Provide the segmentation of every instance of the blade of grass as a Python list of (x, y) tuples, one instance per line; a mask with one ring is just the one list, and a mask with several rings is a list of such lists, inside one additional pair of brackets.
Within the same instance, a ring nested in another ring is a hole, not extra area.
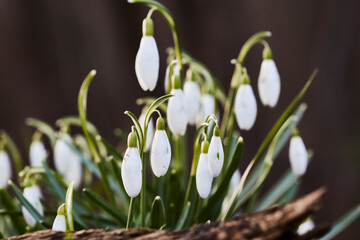
[(22, 217), (21, 213), (14, 204), (11, 198), (8, 194), (4, 189), (0, 188), (0, 201), (1, 205), (5, 208), (6, 211), (11, 212), (19, 212), (20, 214), (21, 215), (15, 214), (9, 214), (12, 224), (12, 225), (15, 229), (17, 234), (20, 235), (26, 232), (26, 224), (23, 218)]
[(158, 229), (162, 227), (166, 222), (165, 221), (165, 216), (166, 216), (164, 207), (163, 202), (160, 196), (156, 196), (152, 204), (150, 215), (150, 226), (148, 227)]
[(175, 230), (179, 230), (183, 228), (185, 223), (188, 218), (189, 212), (190, 214), (190, 209), (191, 203), (189, 202), (188, 201), (185, 205), (185, 209), (183, 210), (181, 214), (178, 222), (175, 228)]
[(69, 231), (74, 231), (73, 211), (73, 192), (74, 182), (72, 182), (69, 186), (66, 193), (65, 204), (66, 214), (66, 218), (67, 224)]

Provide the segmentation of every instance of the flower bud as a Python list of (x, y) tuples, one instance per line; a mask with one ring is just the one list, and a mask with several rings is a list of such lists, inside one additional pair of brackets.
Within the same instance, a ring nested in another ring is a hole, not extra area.
[(215, 114), (215, 99), (213, 95), (209, 94), (203, 94), (201, 97), (201, 108), (198, 115), (197, 121), (197, 125), (199, 125), (205, 122), (207, 117), (212, 114)]
[(43, 143), (40, 140), (36, 140), (32, 142), (30, 146), (29, 153), (30, 165), (33, 167), (41, 167), (42, 165), (42, 161), (45, 161), (47, 157), (47, 152)]
[(62, 204), (58, 209), (56, 218), (55, 219), (53, 223), (52, 230), (56, 231), (60, 231), (65, 232), (66, 230), (66, 226), (65, 209), (65, 204)]
[(172, 89), (170, 93), (174, 96), (169, 99), (167, 110), (167, 119), (169, 127), (171, 131), (174, 135), (183, 135), (185, 134), (188, 121), (187, 116), (187, 108), (185, 99), (183, 91), (180, 89)]
[(210, 172), (208, 165), (208, 153), (209, 145), (208, 141), (204, 140), (201, 147), (201, 153), (199, 159), (199, 160), (196, 171), (196, 184), (197, 190), (201, 198), (207, 198), (210, 193), (211, 189), (212, 183), (213, 178)]
[(157, 177), (159, 177), (165, 175), (169, 167), (170, 162), (171, 158), (171, 147), (168, 138), (167, 134), (164, 127), (165, 123), (163, 118), (159, 117), (157, 121), (157, 125), (153, 141), (150, 158), (151, 160), (151, 166), (154, 173)]
[[(146, 138), (145, 149), (146, 152), (150, 150), (153, 139), (154, 133), (154, 124), (152, 119), (151, 117), (147, 128)], [(142, 113), (139, 118), (138, 120), (140, 124), (143, 131), (144, 131), (145, 118), (145, 114), (143, 113)]]
[(139, 152), (136, 146), (137, 142), (136, 134), (133, 132), (131, 132), (128, 137), (128, 147), (125, 153), (123, 161), (121, 167), (121, 175), (125, 189), (128, 195), (132, 198), (136, 197), (140, 193), (142, 185), (142, 164)]
[(74, 144), (69, 134), (62, 134), (56, 141), (54, 148), (54, 163), (57, 170), (64, 178), (67, 183), (74, 181), (74, 188), (78, 188), (80, 185), (82, 177), (82, 171), (81, 160), (71, 147)]
[[(40, 189), (37, 185), (32, 185), (32, 186), (24, 188), (23, 193), (24, 196), (27, 200), (38, 212), (42, 217), (44, 214), (43, 207), (40, 200), (42, 196)], [(22, 205), (22, 210), (23, 216), (26, 222), (30, 227), (34, 227), (36, 224), (36, 220), (27, 209), (23, 206)]]
[(303, 141), (301, 137), (299, 136), (293, 136), (290, 141), (289, 153), (289, 157), (292, 170), (295, 176), (302, 176), (305, 172), (307, 167), (308, 161), (307, 151)]
[(258, 89), (260, 98), (264, 106), (268, 106), (273, 107), (277, 104), (279, 98), (281, 85), (280, 78), (277, 68), (273, 59), (264, 59), (261, 65), (259, 77), (258, 82)]
[(235, 113), (237, 122), (240, 129), (249, 130), (251, 129), (255, 122), (257, 113), (257, 106), (255, 96), (252, 88), (250, 84), (244, 84), (240, 85), (237, 92), (235, 100)]
[(3, 150), (0, 150), (0, 188), (4, 188), (7, 186), (8, 182), (9, 179), (10, 181), (12, 171), (11, 168), (11, 164), (10, 159), (8, 153)]
[(187, 106), (187, 113), (189, 124), (194, 125), (196, 122), (197, 115), (199, 114), (200, 106), (200, 99), (201, 101), (200, 94), (200, 89), (198, 83), (194, 81), (186, 81), (184, 85), (184, 93)]
[(215, 125), (214, 132), (214, 133), (210, 142), (210, 144), (208, 152), (208, 161), (210, 173), (211, 173), (213, 177), (217, 177), (220, 173), (223, 165), (224, 159), (224, 154), (223, 147), (220, 136), (219, 135), (219, 127)]

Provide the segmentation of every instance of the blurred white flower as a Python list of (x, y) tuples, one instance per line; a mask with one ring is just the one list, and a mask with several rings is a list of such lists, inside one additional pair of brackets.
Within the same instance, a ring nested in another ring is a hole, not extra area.
[(167, 110), (167, 120), (169, 127), (171, 131), (174, 135), (183, 135), (185, 134), (188, 121), (187, 114), (187, 109), (185, 97), (183, 91), (180, 89), (172, 89), (170, 93), (174, 96), (169, 99)]
[(232, 195), (235, 191), (239, 183), (240, 183), (241, 177), (240, 171), (237, 168), (236, 170), (232, 176), (230, 182), (229, 189), (226, 196), (225, 196), (224, 200), (222, 204), (222, 207), (221, 212), (224, 213), (225, 213), (226, 209), (227, 208), (229, 203), (230, 203), (230, 199)]
[(314, 229), (315, 225), (313, 221), (310, 219), (308, 219), (299, 226), (297, 231), (298, 235), (303, 235), (310, 231)]
[(0, 188), (5, 188), (8, 184), (8, 180), (10, 180), (12, 171), (10, 159), (8, 153), (3, 150), (0, 150)]
[(203, 94), (201, 97), (201, 107), (199, 113), (197, 117), (197, 124), (198, 126), (205, 122), (206, 119), (209, 115), (214, 114), (215, 114), (215, 99), (213, 95), (209, 94)]
[(214, 130), (214, 134), (211, 139), (208, 152), (208, 164), (210, 172), (211, 173), (213, 177), (217, 177), (220, 173), (223, 166), (224, 158), (224, 154), (223, 147), (220, 136), (219, 135), (219, 127), (215, 126)]
[(264, 59), (261, 65), (259, 77), (258, 82), (258, 89), (260, 98), (263, 104), (263, 105), (273, 107), (277, 104), (279, 98), (281, 85), (280, 78), (277, 68), (273, 59)]
[(62, 204), (58, 209), (56, 218), (55, 219), (53, 223), (52, 230), (56, 231), (60, 231), (65, 232), (66, 230), (66, 226), (65, 209), (65, 204)]
[(302, 139), (300, 136), (293, 136), (290, 141), (289, 153), (289, 157), (291, 166), (293, 173), (297, 176), (302, 176), (306, 171), (306, 170), (308, 163), (308, 157), (306, 148)]
[(40, 140), (36, 140), (32, 142), (30, 146), (29, 153), (30, 165), (33, 167), (41, 167), (42, 165), (42, 161), (45, 161), (47, 157), (47, 152), (43, 143), (44, 142), (38, 141)]
[[(24, 188), (23, 193), (24, 196), (27, 200), (38, 212), (42, 217), (44, 214), (43, 207), (40, 200), (42, 196), (40, 189), (37, 185), (32, 185), (32, 186)], [(23, 206), (22, 205), (22, 210), (23, 216), (26, 222), (30, 227), (34, 227), (36, 224), (36, 220), (27, 209)]]
[[(150, 150), (153, 139), (154, 133), (154, 124), (152, 118), (150, 118), (150, 119), (147, 130), (146, 139), (145, 150), (146, 152)], [(142, 113), (139, 118), (138, 120), (143, 131), (144, 131), (145, 115), (146, 114)]]
[(250, 130), (254, 124), (256, 119), (257, 113), (257, 106), (255, 96), (252, 88), (250, 84), (242, 84), (238, 89), (235, 100), (235, 113), (237, 122), (240, 129), (246, 130)]
[(210, 172), (208, 162), (208, 153), (209, 143), (205, 140), (202, 144), (201, 148), (201, 152), (198, 163), (196, 171), (196, 184), (197, 190), (201, 198), (207, 198), (211, 191), (212, 182), (213, 178)]
[(189, 124), (194, 125), (196, 122), (197, 115), (199, 114), (201, 97), (200, 99), (200, 89), (198, 83), (194, 81), (189, 81), (189, 80), (185, 82), (184, 87), (184, 93), (187, 105), (187, 113)]

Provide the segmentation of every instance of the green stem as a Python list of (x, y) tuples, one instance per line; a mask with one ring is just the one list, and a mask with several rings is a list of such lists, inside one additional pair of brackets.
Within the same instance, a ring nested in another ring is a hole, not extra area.
[(131, 198), (130, 201), (128, 216), (127, 220), (126, 229), (129, 229), (131, 226), (133, 214), (134, 209), (133, 206), (134, 206), (133, 204), (134, 198)]

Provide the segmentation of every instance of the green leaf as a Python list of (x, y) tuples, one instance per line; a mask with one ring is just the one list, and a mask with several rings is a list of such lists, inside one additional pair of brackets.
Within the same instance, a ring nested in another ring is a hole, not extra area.
[(22, 217), (21, 212), (19, 212), (17, 208), (14, 204), (11, 198), (6, 191), (2, 188), (0, 188), (0, 201), (1, 205), (5, 208), (6, 211), (11, 212), (18, 212), (21, 214), (9, 214), (12, 224), (12, 225), (15, 229), (17, 234), (20, 235), (26, 232), (26, 224), (23, 218)]
[(9, 151), (9, 152), (14, 163), (16, 172), (20, 172), (23, 168), (23, 160), (20, 152), (14, 141), (12, 139), (7, 133), (6, 131), (2, 130), (0, 130), (0, 139), (2, 139), (5, 141), (5, 145)]
[(160, 196), (156, 196), (152, 204), (150, 216), (150, 228), (160, 229), (166, 222), (165, 221), (165, 209), (163, 203), (163, 202)]
[(142, 153), (143, 151), (143, 146), (144, 138), (143, 131), (139, 122), (137, 118), (133, 113), (129, 111), (125, 111), (124, 113), (130, 117), (133, 122), (133, 123), (135, 127), (136, 133), (139, 143), (139, 152)]
[(360, 216), (360, 204), (358, 205), (345, 214), (333, 224), (333, 226), (329, 233), (328, 233), (323, 237), (319, 239), (321, 240), (328, 240), (332, 239), (336, 236), (346, 228), (354, 221)]
[(55, 131), (51, 125), (41, 120), (40, 120), (33, 118), (27, 118), (25, 121), (26, 125), (31, 126), (37, 128), (37, 129), (48, 137), (52, 146), (53, 147), (54, 147), (56, 140), (56, 135)]
[(128, 197), (125, 190), (122, 179), (121, 175), (121, 171), (120, 167), (118, 163), (113, 157), (109, 157), (108, 161), (109, 161), (113, 171), (115, 178), (117, 181), (118, 185), (121, 190), (119, 194), (122, 200), (122, 204), (124, 205), (124, 208), (128, 208)]
[(175, 230), (179, 230), (182, 229), (185, 223), (188, 218), (188, 217), (190, 210), (191, 203), (189, 202), (188, 201), (185, 205), (185, 207), (180, 216), (176, 226), (175, 229)]
[(66, 213), (66, 217), (67, 225), (69, 229), (69, 231), (74, 231), (73, 211), (73, 190), (74, 182), (72, 182), (69, 186), (66, 193), (65, 203)]

